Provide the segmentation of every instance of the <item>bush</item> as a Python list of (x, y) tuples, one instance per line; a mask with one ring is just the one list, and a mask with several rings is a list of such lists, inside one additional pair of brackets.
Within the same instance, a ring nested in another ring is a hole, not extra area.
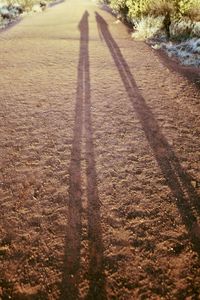
[(114, 12), (121, 16), (123, 18), (127, 16), (128, 12), (128, 8), (126, 4), (127, 1), (125, 0), (111, 0), (110, 5)]
[(141, 18), (147, 15), (151, 15), (156, 16), (170, 14), (171, 18), (176, 19), (180, 19), (183, 17), (188, 17), (192, 20), (200, 20), (200, 0), (104, 0), (104, 2), (109, 3), (111, 7), (115, 12), (119, 13), (123, 12), (125, 13), (134, 19)]
[(139, 1), (135, 0), (127, 0), (127, 6), (129, 10), (128, 14), (130, 18), (135, 19), (139, 19), (148, 14), (148, 2), (150, 1), (144, 0)]
[(174, 4), (174, 2), (169, 0), (150, 0), (148, 4), (148, 14), (155, 16), (160, 16), (160, 15), (164, 16), (168, 14), (172, 15), (175, 9)]
[(166, 45), (164, 47), (170, 57), (171, 56), (178, 57), (182, 64), (187, 65), (191, 65), (195, 66), (200, 67), (200, 62), (199, 58), (200, 52), (200, 39), (195, 38), (197, 39), (192, 39), (181, 43), (179, 44), (174, 44), (170, 43)]
[(180, 41), (185, 40), (193, 36), (194, 34), (194, 24), (190, 19), (184, 18), (186, 19), (181, 19), (180, 21), (174, 22), (171, 24), (170, 29), (170, 35), (173, 39), (180, 40)]
[[(135, 24), (141, 36), (151, 36), (155, 31), (155, 34), (160, 26), (160, 21), (162, 16), (163, 23), (161, 27), (165, 28), (165, 33), (169, 38), (171, 33), (174, 38), (177, 38), (179, 35), (181, 40), (191, 36), (196, 36), (196, 32), (200, 32), (195, 26), (195, 22), (200, 21), (200, 0), (105, 0), (105, 2), (109, 2), (112, 9), (119, 15), (123, 18)], [(153, 25), (155, 27), (153, 30)], [(148, 25), (149, 29), (147, 30)]]
[(180, 18), (184, 17), (188, 17), (189, 18), (193, 21), (200, 17), (200, 4), (199, 0), (179, 0), (178, 2), (179, 6), (178, 7), (178, 11)]
[(135, 25), (136, 32), (134, 32), (132, 36), (137, 39), (142, 40), (143, 40), (154, 37), (159, 34), (161, 34), (163, 27), (163, 21), (164, 17), (161, 16), (156, 18), (151, 16), (146, 16), (148, 17), (144, 17)]
[(200, 22), (196, 22), (193, 28), (193, 32), (192, 33), (194, 37), (199, 37), (200, 39)]
[(18, 2), (22, 7), (24, 11), (30, 11), (35, 4), (39, 2), (35, 0), (19, 0)]

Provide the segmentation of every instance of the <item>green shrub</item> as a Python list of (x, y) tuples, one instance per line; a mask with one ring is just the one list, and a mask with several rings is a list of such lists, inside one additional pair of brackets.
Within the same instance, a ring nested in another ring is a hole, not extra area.
[(129, 10), (128, 13), (130, 18), (137, 19), (141, 18), (145, 15), (148, 15), (148, 4), (149, 0), (140, 0), (142, 1), (134, 0), (127, 0), (127, 6)]
[(156, 17), (162, 15), (164, 16), (168, 14), (172, 15), (175, 9), (174, 3), (173, 0), (150, 0), (148, 4), (148, 14), (152, 15)]
[(109, 3), (115, 12), (120, 13), (124, 12), (125, 13), (134, 19), (137, 18), (141, 18), (147, 15), (154, 15), (154, 16), (170, 14), (172, 18), (176, 19), (180, 19), (183, 17), (188, 17), (193, 20), (200, 20), (200, 0), (105, 0), (105, 2)]
[[(171, 33), (173, 37), (180, 37), (180, 39), (184, 39), (191, 36), (200, 29), (193, 29), (197, 21), (200, 21), (200, 0), (102, 0), (105, 2), (109, 2), (112, 9), (119, 15), (124, 19), (130, 21), (135, 24), (138, 28), (145, 28), (150, 23), (151, 31), (152, 33), (153, 28), (152, 24), (156, 23), (156, 19), (163, 16), (163, 22), (162, 26), (166, 34), (169, 38)], [(141, 20), (141, 24), (139, 27), (138, 25)], [(156, 24), (155, 30), (156, 30), (157, 26)], [(143, 29), (143, 33), (146, 31)], [(152, 17), (150, 18), (145, 18), (146, 17)]]
[(185, 15), (191, 19), (191, 20), (196, 21), (200, 21), (200, 1), (198, 0), (193, 0), (191, 1), (190, 2), (190, 3), (185, 10), (182, 11), (182, 14)]
[(110, 5), (114, 12), (121, 15), (121, 17), (126, 17), (128, 14), (128, 8), (126, 4), (127, 0), (111, 0), (110, 3)]

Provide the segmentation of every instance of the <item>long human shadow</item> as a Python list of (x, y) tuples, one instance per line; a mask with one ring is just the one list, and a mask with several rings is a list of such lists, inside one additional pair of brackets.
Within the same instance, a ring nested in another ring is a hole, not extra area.
[(168, 186), (170, 189), (176, 200), (176, 204), (178, 208), (183, 221), (188, 231), (190, 239), (196, 252), (200, 257), (200, 237), (198, 234), (200, 227), (197, 221), (200, 211), (200, 198), (191, 183), (192, 179), (183, 169), (174, 151), (163, 134), (153, 113), (146, 103), (138, 88), (130, 69), (121, 52), (116, 42), (113, 38), (109, 30), (108, 25), (101, 15), (96, 12), (96, 20), (100, 36), (100, 38), (104, 40), (109, 49), (127, 93), (140, 121), (146, 137)]
[(68, 216), (68, 223), (65, 244), (65, 252), (60, 300), (64, 300), (79, 299), (78, 287), (80, 278), (80, 270), (82, 223), (82, 191), (81, 168), (81, 151), (83, 139), (83, 129), (85, 126), (85, 151), (87, 186), (87, 192), (88, 210), (87, 217), (88, 221), (89, 259), (89, 267), (87, 272), (89, 283), (89, 290), (86, 299), (106, 299), (105, 286), (105, 280), (103, 268), (103, 249), (101, 228), (100, 215), (100, 204), (98, 192), (94, 150), (93, 139), (93, 132), (91, 116), (91, 103), (90, 80), (89, 47), (89, 30), (88, 21), (89, 15), (86, 10), (78, 26), (80, 33), (80, 46), (77, 81), (77, 89), (75, 111), (75, 123), (73, 133), (73, 140), (71, 154), (71, 158), (69, 170), (69, 193)]
[(97, 178), (95, 157), (94, 150), (93, 135), (93, 131), (91, 113), (91, 98), (90, 75), (89, 50), (88, 45), (89, 33), (88, 22), (87, 25), (87, 35), (84, 35), (87, 41), (85, 44), (84, 69), (85, 79), (84, 77), (85, 97), (84, 96), (85, 104), (85, 144), (86, 166), (87, 188), (88, 212), (88, 229), (89, 251), (89, 263), (88, 278), (90, 283), (89, 286), (89, 290), (86, 299), (93, 299), (100, 300), (107, 299), (106, 295), (105, 286), (105, 281), (103, 261), (103, 248), (101, 227), (100, 216), (100, 201), (98, 191)]

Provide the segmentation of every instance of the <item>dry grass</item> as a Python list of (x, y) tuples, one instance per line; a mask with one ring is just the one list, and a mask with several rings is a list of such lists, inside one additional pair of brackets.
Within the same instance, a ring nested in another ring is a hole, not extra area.
[(132, 37), (138, 40), (143, 40), (154, 37), (155, 36), (160, 33), (161, 33), (163, 26), (163, 19), (165, 19), (161, 16), (156, 18), (151, 16), (148, 16), (143, 18), (137, 23), (136, 24), (135, 28), (136, 30), (132, 35)]
[(169, 56), (173, 57), (177, 57), (183, 65), (188, 65), (193, 66), (200, 67), (200, 39), (194, 38), (193, 39), (177, 44), (167, 43), (169, 44), (164, 45), (164, 47), (167, 52)]

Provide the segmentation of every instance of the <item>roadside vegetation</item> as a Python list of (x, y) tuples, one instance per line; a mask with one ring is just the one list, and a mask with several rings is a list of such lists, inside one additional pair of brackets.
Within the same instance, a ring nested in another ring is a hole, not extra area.
[(14, 21), (18, 19), (21, 14), (25, 14), (31, 12), (39, 12), (44, 10), (47, 6), (49, 1), (45, 0), (8, 0), (2, 1), (0, 0), (0, 29), (5, 27)]
[(200, 0), (106, 0), (103, 2), (108, 4), (120, 19), (128, 21), (134, 28), (133, 38), (141, 40), (146, 40), (151, 44), (153, 48), (157, 49), (164, 48), (170, 56), (178, 56), (183, 64), (190, 65), (200, 66)]

